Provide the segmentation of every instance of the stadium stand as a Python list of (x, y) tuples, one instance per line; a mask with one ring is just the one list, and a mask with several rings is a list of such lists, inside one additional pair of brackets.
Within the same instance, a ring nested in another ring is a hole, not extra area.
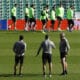
[[(41, 11), (44, 5), (48, 4), (50, 9), (52, 9), (50, 8), (54, 5), (58, 6), (58, 5), (60, 2), (61, 1), (65, 9), (65, 14), (64, 18), (66, 18), (66, 12), (67, 8), (71, 5), (74, 5), (76, 14), (80, 14), (80, 0), (0, 0), (0, 25), (2, 25), (1, 20), (4, 20), (2, 21), (7, 20), (7, 25), (5, 26), (7, 26), (11, 23), (10, 18), (11, 20), (11, 10), (13, 6), (15, 3), (18, 4), (17, 9), (17, 26), (22, 28), (19, 29), (21, 30), (25, 27), (21, 27), (20, 25), (24, 26), (24, 16), (25, 18), (24, 10), (25, 12), (24, 8), (25, 10), (25, 4), (28, 4), (30, 6), (32, 4), (36, 5), (35, 6), (35, 18), (38, 20), (40, 17)], [(38, 26), (40, 26), (39, 23), (41, 22), (37, 21)], [(41, 29), (41, 27), (37, 28), (40, 29)], [(66, 24), (68, 23), (66, 22), (65, 22)], [(1, 29), (4, 27), (0, 28)], [(6, 27), (5, 29), (7, 29)]]
[[(17, 19), (23, 19), (24, 17), (24, 12), (25, 4), (28, 3), (30, 7), (30, 4), (33, 4), (31, 3), (35, 4), (35, 17), (38, 18), (40, 17), (40, 12), (44, 5), (47, 4), (49, 5), (49, 8), (51, 8), (51, 6), (55, 4), (56, 5), (57, 5), (61, 2), (59, 1), (63, 1), (62, 2), (65, 8), (65, 12), (66, 10), (69, 6), (70, 5), (74, 5), (75, 7), (75, 11), (78, 11), (76, 12), (80, 11), (80, 0), (5, 0), (0, 0), (0, 19), (10, 19), (11, 18), (10, 14), (11, 16), (10, 12), (12, 7), (16, 2), (18, 5), (17, 12), (18, 16), (17, 14)], [(66, 18), (66, 15), (65, 16)]]

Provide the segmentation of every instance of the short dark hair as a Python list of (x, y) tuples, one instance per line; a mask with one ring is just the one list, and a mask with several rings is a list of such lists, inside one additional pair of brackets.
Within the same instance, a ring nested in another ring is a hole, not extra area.
[(34, 4), (31, 4), (31, 7), (34, 7)]
[(54, 10), (56, 7), (54, 4), (52, 8)]
[(17, 5), (18, 4), (14, 4), (15, 8)]
[(71, 6), (69, 7), (74, 9), (74, 6), (73, 5), (69, 5)]
[(26, 4), (26, 7), (28, 7), (28, 4)]
[(45, 39), (48, 39), (49, 37), (47, 33), (45, 36)]
[(20, 35), (19, 38), (19, 40), (23, 40), (24, 39), (23, 35)]
[(49, 6), (47, 3), (46, 5), (47, 9)]

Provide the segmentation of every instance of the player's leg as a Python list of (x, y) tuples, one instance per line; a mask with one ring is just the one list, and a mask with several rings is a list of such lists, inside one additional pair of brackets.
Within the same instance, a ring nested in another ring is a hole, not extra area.
[(27, 18), (25, 15), (25, 22), (24, 26), (25, 30), (26, 30)]
[(17, 30), (16, 25), (16, 17), (14, 15), (12, 20), (13, 22), (12, 26), (13, 25), (14, 25), (14, 29)]
[(62, 75), (64, 75), (64, 69), (65, 71), (64, 66), (64, 58), (61, 58), (62, 70), (63, 70)]
[(45, 31), (46, 29), (46, 24), (47, 26), (46, 21), (47, 20), (42, 20), (42, 25), (43, 23), (42, 28), (42, 30)]
[(69, 31), (72, 31), (72, 29), (74, 25), (74, 21), (72, 20), (68, 20), (68, 23)]
[(71, 24), (72, 26), (71, 21), (72, 20), (68, 20), (68, 22), (69, 32), (71, 29)]
[(20, 56), (20, 64), (19, 71), (19, 75), (22, 75), (22, 71), (23, 67), (24, 56)]
[(16, 17), (14, 15), (14, 20), (13, 21), (14, 25), (14, 29), (17, 30), (16, 25)]
[(51, 24), (50, 28), (54, 31), (54, 27), (55, 21), (53, 20), (51, 20)]
[(14, 75), (16, 75), (18, 63), (19, 63), (19, 57), (17, 56), (15, 56), (15, 60), (14, 69)]
[(70, 28), (70, 21), (67, 19), (68, 24), (67, 29), (69, 32)]
[(64, 56), (61, 60), (61, 62), (63, 70), (62, 75), (68, 74), (67, 73), (67, 63), (65, 58)]
[(17, 30), (16, 25), (16, 21), (14, 21), (14, 29)]
[(46, 53), (43, 53), (42, 57), (42, 61), (43, 69), (43, 74), (45, 78), (46, 76), (46, 61), (47, 63), (46, 57)]
[(29, 27), (31, 31), (32, 29), (32, 18), (30, 18), (29, 21)]
[(62, 21), (60, 20), (59, 19), (58, 26), (58, 30), (61, 31), (61, 25)]
[(71, 29), (72, 29), (74, 25), (74, 21), (72, 19), (71, 21)]
[(64, 75), (65, 74), (64, 70), (65, 72), (65, 54), (64, 56), (65, 53), (64, 52), (60, 52), (60, 56), (62, 68), (62, 72), (61, 75)]
[(61, 17), (57, 17), (58, 21), (58, 30), (61, 31), (61, 30), (62, 18)]
[(34, 18), (33, 30), (35, 31), (36, 29), (36, 19)]
[(30, 30), (33, 30), (34, 20), (33, 18), (30, 18)]
[(67, 74), (67, 62), (66, 57), (68, 56), (65, 56), (65, 74)]
[(14, 27), (14, 16), (11, 16), (12, 22), (8, 27), (8, 30), (10, 30), (13, 25)]
[(25, 16), (25, 26), (24, 26), (26, 31), (28, 31), (28, 25), (29, 27), (28, 23), (28, 19), (29, 20), (28, 16)]
[(46, 65), (47, 64), (43, 63), (43, 74), (45, 77), (46, 73)]
[(50, 62), (49, 65), (49, 77), (53, 76), (52, 75), (52, 62)]
[(35, 31), (36, 29), (36, 22), (35, 18), (32, 18), (31, 23), (31, 30)]
[(51, 54), (47, 54), (48, 61), (49, 67), (49, 77), (53, 76), (52, 75), (52, 58)]

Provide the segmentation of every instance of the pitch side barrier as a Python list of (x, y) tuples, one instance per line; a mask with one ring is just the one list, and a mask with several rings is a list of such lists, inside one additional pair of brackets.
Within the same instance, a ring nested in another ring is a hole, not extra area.
[[(10, 30), (14, 30), (14, 26), (9, 27), (10, 24), (11, 25), (12, 24), (12, 20), (0, 20), (0, 30), (8, 30), (8, 27)], [(24, 30), (25, 26), (24, 28), (25, 24), (25, 20), (21, 19), (20, 19), (16, 21), (16, 24), (17, 30)], [(80, 30), (80, 19), (76, 19), (78, 20), (74, 20), (75, 26), (74, 24), (73, 30)], [(66, 19), (65, 18), (62, 22), (61, 27), (62, 30), (66, 30), (68, 25), (68, 23)], [(42, 29), (42, 25), (41, 21), (37, 19), (36, 22), (37, 26), (36, 24), (36, 29), (37, 31)], [(58, 26), (58, 22), (57, 19), (54, 25), (54, 30), (56, 31)], [(48, 30), (51, 25), (50, 19), (47, 23), (47, 28)]]
[(7, 30), (7, 20), (0, 20), (0, 30)]

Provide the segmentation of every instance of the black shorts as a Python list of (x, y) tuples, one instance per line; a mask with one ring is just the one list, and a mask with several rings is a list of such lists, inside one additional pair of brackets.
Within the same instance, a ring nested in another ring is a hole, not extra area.
[(61, 59), (65, 57), (66, 57), (67, 53), (68, 52), (60, 52), (60, 57)]
[(15, 23), (16, 21), (16, 17), (15, 16), (11, 16), (13, 22)]
[(54, 24), (55, 22), (55, 20), (51, 20), (51, 24)]
[(47, 21), (46, 19), (40, 21), (43, 23), (41, 24), (45, 25)]
[(28, 22), (29, 18), (28, 16), (25, 16), (25, 22)]
[(32, 22), (36, 23), (36, 19), (34, 18), (29, 18), (29, 22), (32, 23)]
[(73, 24), (74, 26), (74, 20), (72, 19), (69, 20), (68, 18), (68, 25), (69, 25)]
[(17, 63), (23, 64), (24, 58), (24, 56), (15, 56), (15, 64), (19, 64)]
[(59, 16), (57, 16), (57, 20), (62, 21), (62, 18)]
[(52, 58), (51, 54), (47, 53), (43, 53), (42, 58), (43, 65), (44, 64), (46, 64), (47, 60), (49, 64), (50, 63), (52, 62)]

